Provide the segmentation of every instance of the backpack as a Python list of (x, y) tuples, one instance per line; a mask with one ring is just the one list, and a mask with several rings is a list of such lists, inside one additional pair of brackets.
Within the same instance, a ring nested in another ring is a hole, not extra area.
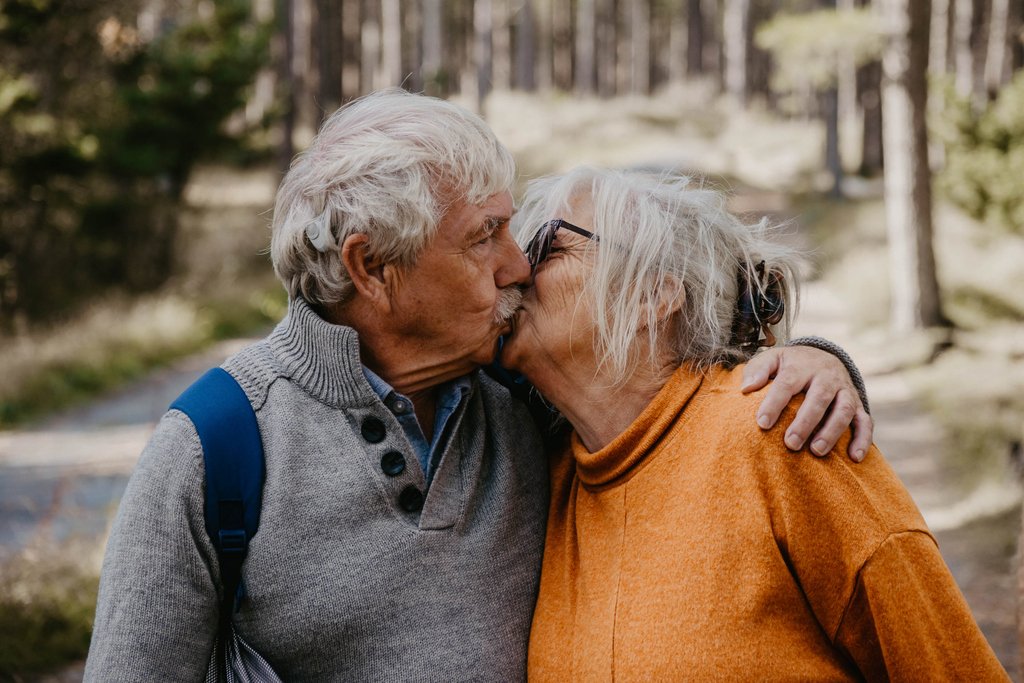
[(243, 389), (231, 375), (219, 367), (208, 371), (180, 395), (169, 407), (187, 415), (194, 425), (203, 448), (206, 485), (204, 511), (206, 531), (217, 553), (223, 590), (219, 613), (217, 644), (209, 666), (207, 681), (234, 680), (279, 681), (269, 664), (233, 631), (232, 616), (246, 595), (241, 570), (251, 540), (258, 529), (265, 470), (264, 453), (255, 413)]

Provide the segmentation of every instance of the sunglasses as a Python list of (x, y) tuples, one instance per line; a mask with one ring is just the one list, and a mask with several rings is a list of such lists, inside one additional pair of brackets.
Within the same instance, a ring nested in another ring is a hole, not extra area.
[(525, 252), (532, 270), (536, 269), (550, 254), (553, 241), (558, 230), (563, 228), (591, 240), (598, 241), (599, 237), (593, 233), (570, 223), (562, 219), (554, 219), (543, 224), (526, 246)]

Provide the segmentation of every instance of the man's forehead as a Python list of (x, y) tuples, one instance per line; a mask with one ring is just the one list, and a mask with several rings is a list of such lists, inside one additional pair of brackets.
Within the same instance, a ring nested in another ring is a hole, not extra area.
[(475, 205), (462, 202), (450, 208), (441, 222), (442, 226), (448, 223), (448, 228), (454, 232), (465, 234), (492, 231), (511, 219), (515, 211), (510, 195), (506, 193), (504, 197), (500, 194), (489, 197), (483, 204)]

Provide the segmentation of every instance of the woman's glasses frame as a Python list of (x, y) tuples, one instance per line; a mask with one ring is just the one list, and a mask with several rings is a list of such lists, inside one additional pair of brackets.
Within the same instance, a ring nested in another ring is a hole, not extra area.
[(558, 229), (565, 229), (591, 240), (599, 241), (599, 237), (591, 232), (561, 219), (554, 219), (543, 224), (527, 245), (525, 251), (532, 272), (550, 255), (551, 247)]

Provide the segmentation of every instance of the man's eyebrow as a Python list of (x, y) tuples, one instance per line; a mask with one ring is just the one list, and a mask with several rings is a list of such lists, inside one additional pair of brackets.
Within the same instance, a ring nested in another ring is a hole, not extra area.
[(472, 234), (472, 239), (479, 239), (485, 236), (489, 236), (504, 224), (510, 221), (516, 210), (513, 210), (512, 214), (496, 216), (489, 216), (483, 219), (480, 225)]

